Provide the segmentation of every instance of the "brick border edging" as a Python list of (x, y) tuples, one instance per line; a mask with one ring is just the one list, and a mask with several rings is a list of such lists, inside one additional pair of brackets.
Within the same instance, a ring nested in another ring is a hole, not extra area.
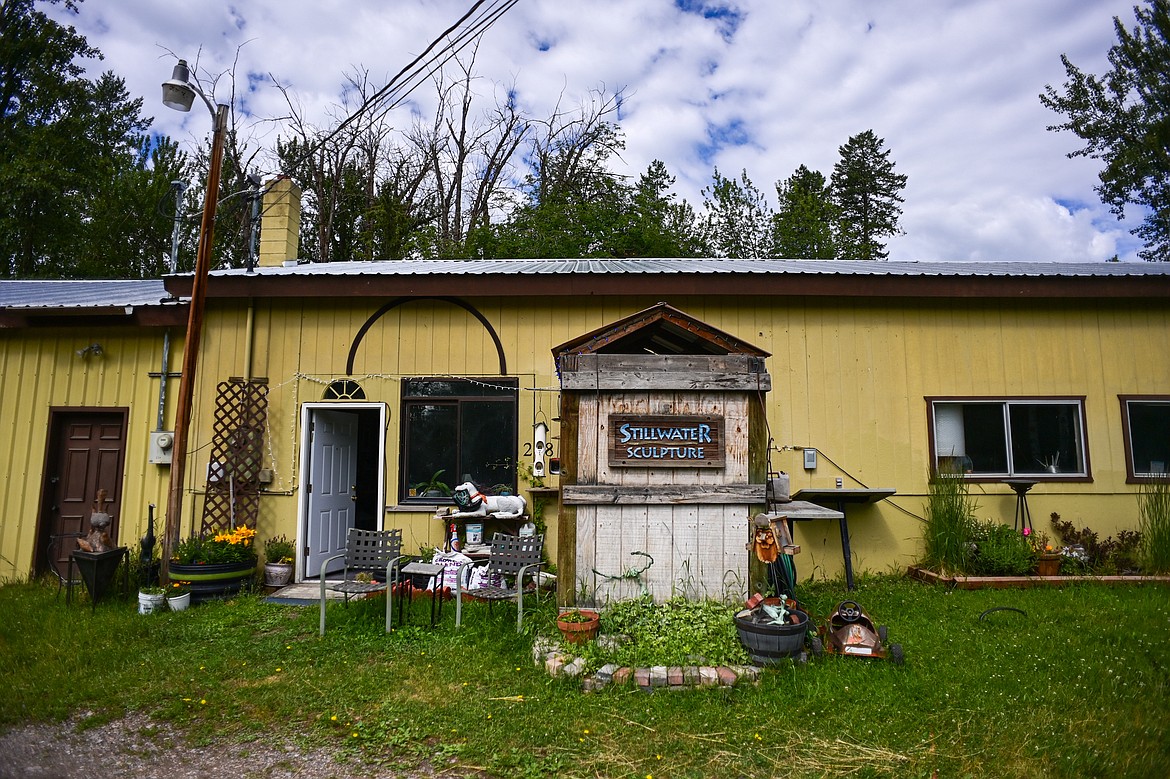
[[(705, 687), (731, 687), (740, 682), (758, 684), (760, 668), (753, 666), (657, 666), (633, 668), (607, 664), (591, 675), (583, 676), (582, 685), (585, 692), (599, 690), (611, 684), (624, 685), (632, 682), (645, 693), (659, 689), (678, 690)], [(533, 657), (536, 666), (543, 665), (551, 676), (582, 677), (585, 665), (584, 659), (564, 653), (560, 642), (541, 637), (534, 642)]]

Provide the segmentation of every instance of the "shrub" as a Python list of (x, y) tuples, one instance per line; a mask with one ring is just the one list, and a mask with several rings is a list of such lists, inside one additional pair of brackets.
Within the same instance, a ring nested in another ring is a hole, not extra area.
[(929, 493), (926, 514), (924, 561), (927, 566), (937, 569), (940, 573), (955, 572), (964, 572), (968, 569), (975, 527), (974, 514), (977, 507), (970, 497), (968, 485), (961, 472), (942, 470), (929, 475)]
[(975, 551), (971, 564), (972, 571), (980, 575), (999, 576), (1018, 576), (1028, 574), (1034, 566), (1035, 558), (1032, 546), (1026, 537), (1012, 527), (996, 522), (989, 522), (978, 526), (975, 536)]
[(1160, 478), (1141, 485), (1138, 496), (1139, 506), (1140, 527), (1143, 540), (1142, 554), (1145, 571), (1150, 574), (1161, 574), (1170, 573), (1170, 480)]

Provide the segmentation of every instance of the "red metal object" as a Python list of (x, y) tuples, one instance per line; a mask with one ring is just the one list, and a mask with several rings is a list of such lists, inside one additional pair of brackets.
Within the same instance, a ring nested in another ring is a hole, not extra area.
[(838, 605), (826, 624), (812, 640), (814, 654), (828, 653), (857, 657), (887, 659), (897, 664), (905, 662), (901, 644), (887, 644), (887, 626), (875, 626), (873, 621), (855, 601), (845, 600)]

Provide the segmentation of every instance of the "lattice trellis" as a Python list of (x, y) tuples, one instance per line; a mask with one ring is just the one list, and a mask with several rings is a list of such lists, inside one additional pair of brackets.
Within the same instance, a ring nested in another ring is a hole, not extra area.
[(260, 478), (268, 401), (268, 386), (262, 382), (231, 379), (218, 384), (214, 425), (201, 532), (204, 536), (242, 526), (255, 528), (259, 510)]

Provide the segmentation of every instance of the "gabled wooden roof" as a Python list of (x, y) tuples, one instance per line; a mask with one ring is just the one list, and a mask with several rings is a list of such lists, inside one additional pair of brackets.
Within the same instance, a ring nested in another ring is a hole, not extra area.
[(733, 354), (768, 357), (769, 353), (738, 338), (715, 328), (665, 303), (659, 303), (653, 306), (555, 347), (552, 351), (555, 359), (565, 354), (702, 355), (726, 355)]

